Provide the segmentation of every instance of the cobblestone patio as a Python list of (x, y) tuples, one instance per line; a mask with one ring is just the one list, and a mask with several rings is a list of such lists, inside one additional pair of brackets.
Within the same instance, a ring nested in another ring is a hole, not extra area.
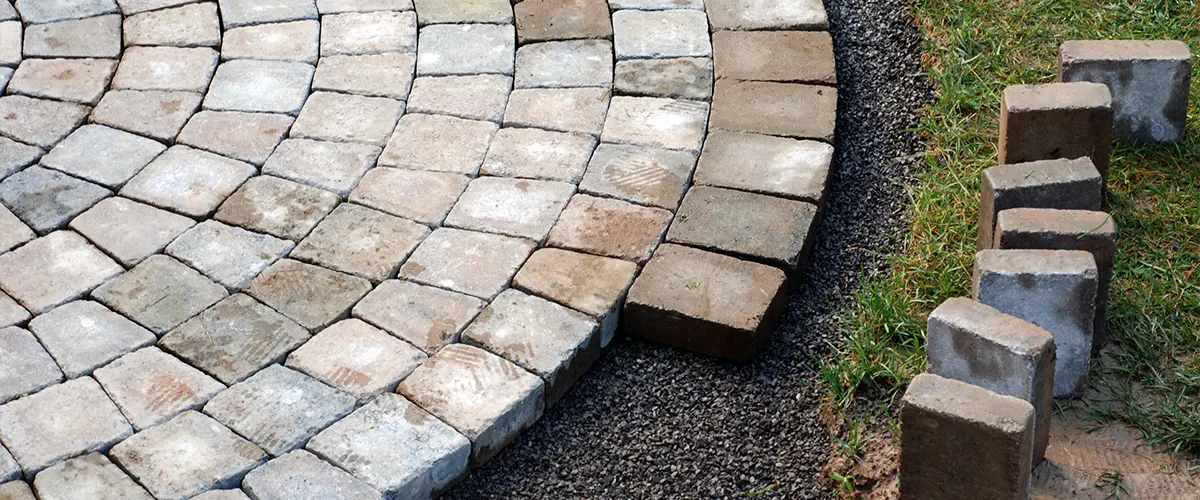
[(726, 358), (749, 359), (773, 329), (790, 282), (803, 273), (825, 194), (837, 104), (832, 46), (820, 0), (219, 0), (18, 0), (0, 7), (0, 265), (0, 498), (148, 498), (347, 498), (429, 498), (446, 490), (496, 454), (563, 397), (620, 331)]

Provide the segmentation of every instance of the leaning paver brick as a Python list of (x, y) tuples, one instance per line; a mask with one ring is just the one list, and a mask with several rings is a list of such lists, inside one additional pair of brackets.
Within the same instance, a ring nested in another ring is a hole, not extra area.
[(219, 54), (211, 48), (147, 47), (136, 46), (126, 49), (112, 81), (112, 89), (153, 90), (203, 92), (207, 90), (218, 62)]
[(486, 177), (473, 180), (444, 221), (447, 226), (527, 238), (537, 241), (544, 240), (576, 189), (574, 185), (561, 182)]
[(1010, 164), (1061, 158), (1089, 157), (1106, 180), (1110, 158), (1113, 113), (1111, 95), (1106, 85), (1084, 82), (1020, 85), (1007, 87), (1002, 94), (998, 164)]
[(722, 255), (671, 244), (663, 244), (630, 289), (625, 306), (623, 322), (627, 333), (662, 343), (718, 357), (747, 361), (766, 343), (786, 302), (786, 278), (783, 272), (775, 268)]
[(149, 331), (95, 302), (82, 300), (62, 305), (33, 319), (28, 327), (55, 360), (69, 379), (90, 374), (94, 370), (127, 353), (152, 344), (157, 341), (157, 337)]
[(513, 78), (503, 75), (486, 74), (482, 75), (448, 76), (423, 76), (413, 81), (412, 90), (405, 108), (407, 113), (421, 113), (446, 115), (475, 120), (484, 120), (497, 123), (501, 122), (513, 84)]
[(100, 125), (86, 125), (79, 128), (52, 149), (41, 161), (41, 165), (73, 175), (114, 189), (125, 183), (167, 148), (160, 143), (137, 135)]
[(204, 108), (213, 110), (276, 113), (297, 115), (306, 101), (315, 69), (309, 64), (275, 61), (231, 60), (218, 66), (203, 104)]
[(612, 144), (601, 144), (593, 154), (579, 188), (581, 192), (620, 199), (646, 205), (675, 210), (678, 206), (688, 186), (698, 159), (694, 153), (639, 146)]
[(697, 185), (735, 189), (799, 200), (821, 206), (826, 189), (830, 166), (834, 152), (833, 146), (819, 141), (791, 139), (755, 134), (719, 130), (711, 132), (705, 141), (693, 182)]
[(518, 49), (516, 54), (515, 88), (592, 87), (611, 87), (613, 83), (613, 51), (611, 42), (604, 40), (576, 40), (572, 41), (549, 42), (526, 45)]
[(629, 59), (616, 62), (614, 78), (615, 89), (619, 94), (651, 97), (707, 100), (713, 96), (713, 61), (709, 58), (672, 58), (670, 59)]
[(269, 2), (264, 2), (260, 0), (219, 0), (224, 25), (226, 29), (247, 25), (309, 19), (316, 19), (318, 14), (317, 6), (313, 0), (277, 0)]
[(545, 298), (591, 315), (600, 322), (600, 345), (605, 348), (615, 336), (625, 296), (638, 271), (638, 265), (632, 262), (551, 248), (545, 248), (534, 253), (513, 279), (514, 287)]
[(413, 0), (414, 6), (422, 25), (433, 24), (489, 23), (496, 24), (511, 24), (513, 20), (513, 10), (511, 4), (506, 0)]
[(192, 219), (120, 197), (109, 197), (71, 221), (69, 227), (82, 235), (123, 265), (130, 268), (135, 266), (147, 257), (164, 249), (169, 243), (196, 224)]
[(103, 187), (56, 171), (34, 166), (10, 176), (0, 183), (0, 201), (12, 209), (13, 213), (38, 233), (46, 233), (62, 227), (70, 220), (103, 199), (112, 195), (111, 191)]
[(354, 307), (353, 316), (385, 330), (399, 338), (405, 340), (429, 354), (435, 353), (446, 345), (458, 342), (462, 331), (487, 304), (478, 298), (429, 286), (424, 286), (407, 281), (389, 280), (379, 286)]
[(708, 103), (686, 100), (676, 100), (646, 97), (635, 97), (619, 96), (613, 98), (601, 138), (603, 142), (629, 144), (687, 151), (698, 153), (702, 147), (709, 110)]
[(369, 279), (376, 282), (393, 277), (401, 264), (431, 231), (425, 226), (369, 208), (351, 204), (342, 204), (328, 216), (295, 248), (289, 257)]
[(160, 335), (202, 311), (227, 295), (225, 288), (217, 284), (173, 258), (161, 255), (155, 255), (148, 258), (128, 272), (96, 289), (92, 294), (94, 299)]
[(247, 474), (242, 485), (254, 498), (269, 499), (301, 498), (331, 500), (383, 500), (381, 493), (372, 487), (348, 473), (331, 465), (309, 452), (302, 450), (295, 450), (270, 461)]
[(1037, 161), (1010, 165), (1000, 165), (984, 169), (982, 176), (978, 246), (980, 250), (993, 248), (996, 213), (1013, 208), (1040, 208), (1090, 210), (1100, 210), (1103, 196), (1103, 179), (1091, 160), (1085, 157), (1072, 160), (1062, 159)]
[(484, 160), (489, 144), (499, 127), (495, 123), (464, 119), (447, 116), (420, 114), (408, 114), (400, 119), (387, 145), (379, 159), (379, 165), (417, 170), (426, 170), (475, 175)]
[(173, 141), (188, 120), (201, 104), (203, 96), (196, 92), (123, 90), (114, 90), (106, 93), (92, 113), (91, 118), (93, 122), (163, 141)]
[(1044, 457), (1049, 438), (1050, 421), (1053, 410), (1053, 376), (1055, 360), (1055, 346), (1052, 334), (1034, 324), (1000, 312), (993, 308), (966, 298), (952, 298), (940, 305), (929, 315), (927, 340), (928, 373), (978, 386), (1001, 395), (1010, 396), (1029, 402), (1035, 410), (1033, 453), (1033, 464), (1040, 463)]
[(247, 293), (294, 320), (311, 331), (319, 330), (346, 316), (352, 306), (370, 291), (372, 285), (365, 279), (288, 259), (277, 262), (249, 283), (246, 289)]
[(529, 127), (562, 132), (576, 132), (599, 136), (603, 128), (608, 110), (611, 92), (608, 88), (590, 88), (551, 89), (519, 89), (512, 92), (503, 122), (506, 127)]
[(123, 271), (121, 267), (78, 235), (69, 231), (58, 231), (33, 241), (13, 251), (0, 256), (0, 287), (32, 313), (41, 314), (56, 306), (80, 297)]
[(288, 139), (281, 143), (263, 167), (263, 173), (274, 175), (307, 185), (331, 191), (342, 196), (348, 195), (362, 177), (364, 173), (374, 165), (381, 152), (380, 148), (368, 145), (340, 143), (299, 139)]
[(145, 430), (168, 420), (183, 411), (197, 409), (226, 387), (221, 383), (182, 361), (152, 346), (128, 354), (107, 365), (96, 370), (93, 375), (137, 432)]
[(318, 63), (312, 86), (313, 90), (329, 90), (373, 97), (383, 97), (402, 100), (407, 100), (415, 72), (416, 56), (410, 53), (384, 53), (382, 54), (348, 55), (329, 55), (321, 57)]
[(832, 39), (828, 32), (820, 31), (718, 31), (713, 34), (714, 65), (717, 79), (772, 81), (833, 85), (837, 83)]
[(508, 75), (513, 75), (515, 54), (515, 34), (513, 25), (467, 24), (435, 25), (423, 27), (420, 31), (420, 49), (417, 54), (417, 75), (462, 75), (490, 73)]
[(119, 58), (122, 46), (122, 17), (118, 15), (106, 15), (83, 19), (63, 21), (45, 24), (29, 25), (24, 32), (23, 51), (26, 57), (78, 57)]
[(1016, 500), (1029, 498), (1033, 440), (1034, 411), (1029, 403), (1015, 397), (1005, 396), (965, 383), (929, 374), (922, 374), (914, 378), (904, 396), (901, 406), (900, 488), (903, 498), (967, 498), (985, 500)]
[(175, 145), (160, 155), (124, 186), (118, 194), (193, 217), (204, 217), (211, 213), (244, 182), (257, 172), (252, 165), (207, 152), (180, 145)]
[(124, 19), (124, 37), (127, 45), (192, 47), (201, 46), (218, 47), (221, 41), (221, 32), (217, 4), (212, 2), (194, 3), (177, 7), (130, 15)]
[(527, 0), (513, 6), (518, 39), (521, 43), (551, 40), (578, 39), (610, 39), (613, 33), (608, 6), (606, 0)]
[(1083, 390), (1089, 370), (1098, 278), (1096, 263), (1091, 254), (1083, 251), (1049, 250), (983, 250), (976, 255), (973, 282), (973, 298), (1000, 311), (1038, 325), (1052, 334), (1056, 345), (1056, 358), (1054, 378), (1054, 397), (1073, 397)]
[(671, 58), (678, 57), (711, 57), (712, 53), (707, 17), (703, 12), (692, 10), (665, 10), (659, 11), (619, 10), (611, 14), (614, 34), (614, 51), (617, 59)]
[(294, 118), (286, 115), (269, 113), (253, 113), (229, 111), (206, 111), (198, 113), (191, 117), (176, 139), (177, 143), (216, 153), (223, 156), (261, 166), (292, 127)]
[(711, 117), (709, 121), (710, 130), (719, 129), (784, 136), (802, 139), (816, 139), (832, 142), (834, 136), (837, 102), (837, 89), (832, 87), (785, 83), (720, 80), (715, 85)]
[(453, 173), (420, 171), (395, 168), (377, 168), (369, 171), (354, 191), (350, 194), (349, 201), (373, 208), (393, 215), (413, 220), (420, 223), (435, 226), (440, 225), (465, 189), (471, 180), (468, 176)]
[(78, 500), (108, 498), (128, 500), (153, 500), (153, 497), (102, 454), (98, 453), (90, 453), (55, 465), (39, 473), (32, 484), (39, 497), (45, 499)]
[(451, 228), (439, 228), (426, 238), (399, 271), (400, 278), (446, 289), (490, 300), (506, 288), (520, 266), (537, 246), (534, 241), (495, 234), (467, 231)]
[(277, 60), (315, 64), (318, 60), (320, 23), (314, 19), (297, 21), (240, 27), (225, 32), (221, 49), (222, 59), (244, 59)]
[(358, 142), (382, 147), (386, 144), (404, 110), (404, 102), (383, 98), (358, 96), (329, 92), (316, 92), (309, 97), (290, 132), (290, 137), (343, 142)]
[(22, 62), (8, 84), (9, 93), (94, 105), (106, 90), (116, 68), (116, 61), (112, 59), (30, 59)]
[(293, 242), (231, 226), (209, 219), (195, 226), (166, 246), (166, 253), (184, 262), (230, 290), (239, 290), (258, 274), (293, 249)]
[(16, 397), (34, 393), (63, 380), (63, 374), (50, 356), (29, 331), (16, 327), (0, 328), (0, 393), (0, 404), (4, 404)]
[(548, 246), (565, 248), (642, 263), (649, 259), (654, 250), (662, 240), (672, 217), (672, 213), (664, 209), (645, 207), (619, 200), (582, 195), (573, 196), (551, 231), (547, 241)]
[(51, 148), (82, 124), (88, 113), (88, 108), (77, 104), (13, 95), (0, 98), (0, 133), (13, 139), (42, 148)]
[(289, 355), (286, 365), (356, 397), (360, 403), (365, 403), (381, 393), (393, 391), (398, 383), (428, 358), (420, 349), (358, 319), (347, 319), (333, 325), (313, 337), (301, 347)]
[(344, 13), (326, 16), (322, 19), (321, 36), (321, 56), (338, 55), (359, 55), (395, 52), (414, 52), (417, 44), (417, 19), (413, 12), (380, 11)]
[(783, 2), (776, 0), (706, 0), (704, 7), (708, 12), (713, 31), (728, 30), (787, 29), (823, 30), (827, 27), (828, 21), (823, 3), (819, 0), (798, 0)]
[(596, 138), (583, 134), (570, 134), (533, 129), (505, 128), (499, 131), (492, 142), (480, 171), (481, 175), (487, 175), (579, 183), (596, 146)]

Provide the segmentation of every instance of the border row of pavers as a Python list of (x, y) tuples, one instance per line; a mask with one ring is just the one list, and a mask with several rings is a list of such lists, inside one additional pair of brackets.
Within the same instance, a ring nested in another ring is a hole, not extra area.
[(1117, 248), (1117, 229), (1111, 216), (1103, 211), (1111, 142), (1170, 143), (1183, 138), (1193, 59), (1185, 43), (1161, 41), (1071, 41), (1061, 46), (1059, 83), (1007, 87), (1002, 95), (998, 167), (984, 169), (972, 297), (948, 299), (928, 316), (927, 373), (914, 378), (902, 401), (900, 486), (902, 499), (1028, 499), (1032, 469), (1045, 459), (1054, 398), (1077, 398), (1085, 390), (1091, 361), (1106, 341), (1106, 315)]

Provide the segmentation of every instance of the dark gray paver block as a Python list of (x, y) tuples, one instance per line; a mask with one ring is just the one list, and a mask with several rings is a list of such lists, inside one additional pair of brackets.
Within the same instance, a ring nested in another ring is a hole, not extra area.
[(147, 347), (126, 355), (107, 365), (96, 370), (93, 375), (136, 431), (142, 431), (166, 421), (183, 411), (197, 409), (219, 392), (225, 389), (224, 385), (193, 367), (154, 347)]
[(629, 59), (616, 62), (614, 80), (615, 90), (618, 94), (678, 99), (709, 99), (713, 96), (714, 77), (713, 61), (708, 58), (673, 58), (669, 59)]
[(983, 249), (992, 248), (996, 213), (1011, 208), (1045, 208), (1091, 210), (1100, 210), (1103, 197), (1104, 181), (1099, 172), (1089, 158), (1083, 157), (1072, 160), (1064, 159), (1046, 160), (991, 167), (984, 170), (982, 176), (978, 248)]
[(44, 151), (36, 147), (24, 144), (5, 137), (0, 137), (0, 180), (36, 162), (39, 158), (43, 156)]
[(155, 255), (148, 258), (127, 273), (104, 284), (92, 293), (93, 298), (156, 333), (161, 335), (225, 297), (228, 293), (224, 288), (171, 257)]
[(86, 210), (101, 200), (112, 195), (111, 191), (98, 185), (72, 177), (54, 170), (33, 166), (12, 175), (0, 182), (0, 202), (7, 206), (23, 221), (36, 231), (43, 234), (66, 225), (70, 219)]
[(1089, 157), (1106, 180), (1110, 159), (1113, 111), (1111, 94), (1105, 85), (1083, 82), (1035, 85), (1017, 85), (1006, 88), (1002, 94), (998, 164), (1010, 164), (1051, 159)]
[(81, 300), (62, 305), (33, 319), (28, 327), (55, 360), (69, 379), (89, 374), (97, 368), (127, 353), (154, 343), (158, 340), (154, 334), (129, 320), (92, 301)]
[(6, 449), (0, 446), (0, 498), (4, 498), (3, 495), (7, 493), (4, 489), (5, 483), (12, 481), (17, 481), (23, 477), (20, 467)]

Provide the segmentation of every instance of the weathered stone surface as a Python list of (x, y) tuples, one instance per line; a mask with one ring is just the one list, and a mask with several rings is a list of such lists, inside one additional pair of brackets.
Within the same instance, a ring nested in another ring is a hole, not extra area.
[(1047, 208), (1089, 210), (1100, 210), (1103, 196), (1104, 181), (1090, 159), (1085, 157), (1073, 160), (1062, 159), (1038, 161), (1012, 165), (1000, 165), (985, 169), (982, 173), (978, 249), (992, 248), (996, 213), (1012, 208)]
[(117, 0), (117, 4), (119, 5), (122, 12), (127, 16), (151, 10), (156, 10), (180, 5), (190, 3), (191, 0)]
[(1089, 157), (1106, 180), (1110, 158), (1113, 114), (1111, 93), (1104, 84), (1076, 82), (1035, 85), (1020, 85), (1007, 87), (1002, 93), (998, 158), (998, 164), (1011, 164), (1051, 159)]
[(769, 264), (781, 268), (793, 279), (806, 267), (815, 231), (813, 227), (817, 216), (817, 208), (809, 203), (732, 190), (699, 186), (689, 190), (666, 237), (669, 242), (695, 246)]
[(1098, 271), (1098, 282), (1092, 351), (1098, 353), (1100, 348), (1107, 341), (1107, 311), (1118, 237), (1115, 222), (1109, 214), (1097, 211), (1040, 209), (1034, 208), (1015, 208), (998, 212), (995, 248), (1002, 249), (1083, 250), (1092, 254), (1095, 259)]
[(92, 371), (129, 352), (155, 343), (158, 339), (155, 335), (129, 320), (92, 301), (75, 301), (56, 308), (33, 319), (28, 327), (59, 365), (68, 379), (89, 375)]
[(385, 54), (349, 55), (328, 55), (320, 58), (312, 85), (313, 90), (329, 90), (374, 97), (383, 97), (402, 100), (407, 99), (415, 71), (416, 58), (414, 54), (398, 53), (383, 53)]
[(199, 106), (203, 98), (199, 93), (190, 92), (117, 90), (107, 92), (93, 112), (91, 118), (94, 122), (164, 141), (172, 141)]
[(115, 189), (127, 181), (166, 149), (161, 143), (143, 137), (100, 125), (85, 125), (74, 132), (52, 149), (41, 161), (41, 165)]
[(315, 69), (308, 64), (278, 61), (231, 60), (218, 66), (203, 104), (206, 109), (290, 114), (295, 115), (300, 111), (306, 100)]
[(241, 27), (225, 31), (221, 54), (223, 59), (246, 59), (279, 60), (315, 64), (318, 60), (320, 24), (315, 20), (300, 21)]
[(5, 489), (6, 483), (12, 481), (16, 481), (22, 478), (22, 472), (19, 466), (6, 449), (0, 446), (0, 498), (8, 498), (3, 496), (8, 493)]
[(12, 401), (0, 407), (0, 439), (22, 468), (27, 480), (34, 478), (40, 471), (60, 461), (89, 452), (103, 451), (131, 435), (133, 431), (126, 420), (96, 382), (89, 377), (81, 377), (43, 390), (35, 394)]
[(195, 226), (166, 247), (166, 253), (186, 263), (231, 290), (238, 290), (271, 264), (288, 253), (294, 246), (293, 242), (231, 226), (209, 219)]
[(714, 61), (717, 79), (772, 81), (837, 85), (832, 38), (826, 31), (718, 31), (713, 34)]
[(281, 141), (292, 125), (294, 118), (285, 115), (265, 113), (253, 113), (226, 111), (201, 111), (190, 119), (177, 138), (177, 143), (213, 152), (228, 157), (257, 165), (262, 165)]
[(311, 95), (306, 102), (290, 133), (290, 137), (343, 142), (359, 142), (382, 147), (386, 144), (404, 109), (404, 102), (384, 98), (359, 96), (328, 92), (318, 92)]
[(425, 226), (371, 209), (351, 204), (342, 204), (320, 223), (292, 252), (291, 258), (316, 264), (332, 269), (363, 277), (377, 282), (394, 276), (400, 265), (417, 246), (431, 231)]
[(598, 136), (602, 130), (609, 106), (611, 90), (607, 88), (574, 88), (570, 89), (521, 89), (513, 91), (510, 96), (503, 123), (507, 127), (529, 127), (564, 132), (577, 132)]
[(0, 182), (0, 201), (12, 209), (13, 213), (34, 230), (43, 234), (62, 227), (74, 216), (84, 211), (101, 200), (112, 195), (111, 191), (102, 187), (64, 174), (56, 171), (34, 166), (21, 171)]
[(406, 113), (414, 113), (440, 114), (475, 120), (485, 120), (498, 123), (502, 120), (513, 82), (510, 76), (485, 74), (478, 75), (430, 77), (420, 77), (414, 81), (411, 95), (407, 104)]
[(404, 279), (459, 292), (490, 300), (507, 287), (512, 277), (537, 245), (533, 241), (493, 234), (481, 233), (448, 228), (439, 228), (432, 233), (416, 250), (400, 269), (399, 276)]
[(514, 287), (581, 311), (595, 317), (600, 323), (600, 345), (605, 348), (612, 340), (619, 324), (620, 312), (625, 296), (638, 271), (638, 267), (635, 263), (552, 248), (540, 249), (532, 255), (513, 279)]
[(116, 3), (112, 0), (18, 0), (13, 3), (24, 22), (32, 24), (37, 23), (47, 23), (56, 21), (85, 18), (107, 14), (119, 14)]
[(832, 143), (835, 128), (837, 101), (837, 89), (830, 87), (770, 82), (753, 82), (723, 80), (716, 82), (709, 128), (776, 135), (805, 139), (817, 139)]
[(671, 212), (662, 209), (645, 207), (618, 200), (581, 195), (573, 197), (549, 234), (548, 245), (576, 250), (643, 263), (650, 258), (651, 254), (661, 241), (672, 218)]
[(0, 328), (22, 324), (31, 318), (31, 314), (10, 297), (2, 292), (0, 292)]
[(699, 152), (704, 138), (709, 109), (707, 103), (694, 101), (641, 97), (613, 97), (610, 112), (604, 126), (602, 138), (604, 142), (629, 144)]
[(713, 89), (713, 61), (708, 58), (673, 58), (669, 59), (637, 59), (617, 61), (615, 69), (615, 89), (618, 94), (624, 94), (665, 98), (700, 99), (708, 99), (712, 97)]
[(0, 98), (0, 133), (13, 139), (43, 148), (51, 147), (64, 138), (82, 123), (88, 112), (88, 108), (76, 104), (19, 96), (10, 95)]
[(94, 299), (146, 327), (155, 333), (161, 335), (225, 297), (227, 293), (224, 288), (170, 257), (155, 254), (123, 275), (106, 283), (91, 294)]
[[(10, 20), (8, 21), (0, 22), (0, 64), (7, 66), (17, 66), (22, 58), (22, 49), (24, 34), (24, 29), (22, 23), (18, 20)], [(10, 78), (11, 73), (6, 72)]]
[(659, 11), (619, 10), (612, 14), (616, 59), (670, 58), (675, 57), (710, 57), (712, 53), (707, 17), (703, 12), (692, 10), (669, 10)]
[(393, 391), (400, 381), (427, 359), (427, 355), (420, 349), (358, 319), (347, 319), (327, 328), (289, 355), (286, 365), (347, 393), (364, 403), (381, 393)]
[(705, 7), (710, 17), (713, 31), (726, 30), (777, 29), (825, 29), (827, 25), (827, 17), (822, 2), (818, 0), (799, 0), (788, 2), (779, 2), (775, 0), (707, 0)]
[(159, 344), (161, 348), (176, 355), (226, 384), (235, 384), (272, 363), (282, 362), (287, 354), (309, 339), (308, 332), (290, 320), (245, 295), (236, 294), (220, 302), (184, 323), (164, 336)]
[(20, 64), (7, 86), (9, 93), (94, 105), (106, 89), (116, 68), (116, 61), (109, 59), (26, 59)]
[(629, 291), (624, 312), (625, 331), (629, 334), (709, 355), (746, 362), (766, 343), (786, 302), (786, 278), (783, 272), (774, 268), (696, 249), (665, 243), (660, 247)]
[(90, 453), (58, 464), (47, 469), (38, 474), (33, 484), (38, 496), (44, 499), (65, 500), (77, 499), (82, 500), (104, 498), (117, 498), (131, 500), (154, 500), (151, 496), (105, 456), (99, 453)]
[(0, 484), (0, 499), (9, 500), (37, 500), (27, 484), (22, 481), (13, 481), (4, 484)]
[(266, 2), (259, 0), (220, 0), (220, 7), (225, 28), (228, 29), (244, 25), (270, 23), (303, 19), (315, 19), (318, 13), (315, 2), (311, 0), (277, 0)]
[(0, 180), (37, 161), (44, 153), (44, 151), (36, 147), (20, 143), (4, 137), (0, 137)]
[(53, 360), (30, 332), (18, 327), (0, 328), (0, 355), (0, 379), (0, 404), (6, 403), (16, 397), (34, 393), (63, 380), (63, 374)]
[(387, 213), (433, 226), (440, 225), (469, 183), (470, 178), (459, 174), (388, 168), (376, 168), (368, 172), (355, 190), (350, 194), (349, 200)]
[(127, 45), (169, 46), (186, 47), (205, 46), (216, 47), (220, 45), (221, 32), (216, 3), (195, 3), (174, 8), (145, 12), (127, 17), (124, 22), (124, 37)]
[(251, 178), (221, 205), (214, 218), (223, 222), (292, 241), (301, 241), (341, 200), (335, 193), (271, 176), (264, 175)]
[(1051, 334), (1038, 326), (966, 298), (952, 298), (940, 305), (929, 315), (927, 341), (928, 373), (978, 386), (1001, 395), (1016, 397), (1032, 404), (1035, 414), (1034, 424), (1033, 463), (1040, 463), (1047, 447), (1053, 404), (1053, 376), (1055, 360), (1055, 344)]
[(496, 133), (480, 171), (482, 175), (498, 176), (562, 181), (577, 184), (583, 176), (596, 145), (596, 139), (585, 134), (552, 132), (537, 129), (505, 128)]
[(57, 231), (33, 241), (15, 250), (0, 256), (0, 287), (32, 313), (39, 314), (66, 302), (76, 299), (112, 277), (121, 273), (123, 269), (108, 257), (92, 246), (83, 238), (69, 231)]
[(483, 177), (472, 181), (444, 222), (449, 226), (526, 238), (538, 241), (544, 240), (575, 190), (575, 186), (562, 182)]
[(359, 144), (349, 144), (297, 139), (289, 139), (282, 142), (264, 165), (262, 173), (274, 175), (319, 188), (329, 190), (344, 196), (348, 195), (367, 170), (373, 166), (381, 151), (378, 147)]
[(37, 235), (8, 209), (0, 205), (0, 253), (4, 253), (18, 246), (34, 239)]
[(901, 455), (900, 459), (901, 495), (909, 498), (1029, 498), (1034, 412), (1030, 404), (1015, 397), (1005, 396), (965, 383), (929, 374), (922, 374), (915, 377), (906, 392), (901, 405)]
[(321, 14), (326, 14), (346, 12), (359, 12), (382, 11), (388, 10), (397, 11), (413, 10), (413, 5), (412, 0), (317, 0), (317, 5), (318, 9)]
[(319, 330), (345, 317), (353, 305), (371, 290), (370, 282), (361, 278), (288, 259), (284, 259), (274, 264), (250, 283), (246, 290), (250, 295), (291, 318), (309, 330)]
[(193, 411), (188, 411), (159, 426), (143, 431), (114, 447), (109, 456), (158, 499), (182, 500), (210, 489), (236, 487), (245, 474), (266, 460), (267, 456), (261, 449), (238, 436), (209, 417)]
[(101, 201), (92, 208), (71, 221), (70, 228), (86, 237), (94, 244), (126, 267), (133, 267), (149, 256), (163, 250), (169, 243), (196, 224), (192, 219), (159, 209), (121, 197), (112, 197)]
[(181, 412), (198, 408), (226, 387), (222, 383), (153, 346), (130, 353), (95, 371), (94, 376), (113, 401), (137, 431), (145, 430), (168, 420)]
[(439, 171), (475, 175), (484, 159), (489, 145), (499, 126), (493, 123), (436, 115), (410, 114), (401, 118), (379, 161), (379, 165), (412, 169)]
[(513, 13), (510, 3), (506, 0), (412, 0), (422, 25), (446, 23), (458, 24), (463, 23), (476, 23), (511, 24), (513, 20)]
[(1189, 47), (1183, 41), (1153, 40), (1088, 40), (1064, 42), (1060, 50), (1060, 80), (1066, 82), (1093, 82), (1107, 85), (1111, 91), (1113, 110), (1113, 138), (1122, 141), (1157, 143), (1179, 142), (1184, 137), (1192, 72), (1192, 58)]
[(1091, 254), (1083, 251), (1048, 250), (983, 250), (976, 255), (973, 282), (973, 298), (1002, 312), (1033, 323), (1053, 334), (1056, 347), (1056, 358), (1053, 397), (1071, 397), (1083, 391), (1089, 370), (1098, 275), (1096, 264)]
[(417, 58), (417, 75), (460, 75), (490, 73), (513, 75), (515, 52), (515, 33), (512, 25), (463, 24), (459, 25), (434, 25), (423, 27), (420, 31), (420, 47)]
[(611, 197), (648, 205), (675, 210), (683, 196), (696, 163), (696, 154), (686, 152), (627, 145), (601, 144), (594, 153), (579, 188), (581, 192)]
[(437, 288), (415, 284), (407, 281), (389, 280), (379, 286), (354, 307), (354, 316), (385, 330), (399, 338), (409, 342), (429, 354), (435, 353), (446, 345), (458, 342), (462, 331), (482, 310), (486, 304), (477, 298)]
[[(480, 349), (462, 344), (454, 344), (444, 348), (406, 378), (399, 386), (397, 391), (453, 427), (472, 441), (471, 464), (479, 465), (489, 460), (516, 437), (519, 432), (533, 424), (543, 413), (545, 384), (541, 379), (507, 360)], [(475, 391), (461, 391), (465, 384), (474, 387)]]
[(464, 343), (482, 348), (502, 357), (541, 377), (545, 383), (544, 395), (547, 406), (555, 404), (600, 355), (600, 337), (597, 322), (588, 316), (554, 303), (510, 288), (499, 295), (462, 334)]
[(694, 175), (694, 184), (742, 190), (804, 201), (819, 206), (823, 203), (827, 180), (834, 151), (833, 146), (822, 142), (808, 140), (804, 141), (754, 134), (716, 130), (708, 135)]
[(332, 388), (304, 374), (279, 365), (271, 365), (214, 397), (203, 407), (206, 413), (261, 447), (273, 456), (280, 456), (307, 443), (308, 439), (324, 428), (352, 411), (355, 405), (355, 397)]
[(319, 434), (309, 442), (307, 449), (361, 479), (389, 497), (410, 498), (432, 498), (454, 484), (467, 473), (471, 450), (469, 440), (449, 426), (399, 395), (384, 394)]
[(25, 29), (23, 47), (23, 52), (26, 57), (79, 57), (116, 58), (120, 56), (122, 45), (122, 17), (114, 14), (75, 20), (62, 21), (46, 24), (30, 25)]
[(352, 55), (375, 54), (391, 52), (412, 52), (416, 50), (417, 40), (417, 20), (414, 12), (404, 12), (382, 11), (378, 12), (358, 12), (330, 15), (322, 18), (321, 37), (321, 56), (336, 55)]
[(176, 144), (154, 160), (119, 191), (121, 195), (194, 217), (204, 217), (211, 213), (248, 178), (256, 173), (255, 168), (249, 164)]
[(578, 39), (594, 38), (599, 39), (611, 38), (613, 33), (608, 6), (604, 0), (527, 0), (513, 6), (518, 39), (521, 43), (551, 40)]
[(612, 43), (606, 40), (579, 40), (575, 41), (549, 42), (526, 45), (517, 50), (516, 61), (515, 88), (567, 87), (611, 87), (613, 82), (613, 50)]
[(302, 450), (295, 450), (271, 461), (247, 474), (243, 482), (243, 488), (256, 498), (266, 500), (301, 498), (336, 500), (383, 500), (381, 493), (348, 473), (331, 465), (309, 452)]

